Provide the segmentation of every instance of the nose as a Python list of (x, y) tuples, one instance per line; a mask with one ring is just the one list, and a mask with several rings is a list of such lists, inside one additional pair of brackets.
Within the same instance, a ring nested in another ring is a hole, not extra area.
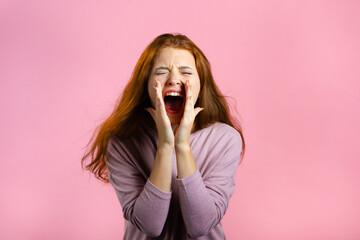
[(166, 83), (166, 85), (171, 86), (181, 85), (182, 83), (180, 77), (176, 74), (171, 74), (169, 77), (169, 78)]
[(167, 85), (172, 86), (180, 85), (181, 84), (180, 80), (174, 80), (170, 79), (167, 81)]

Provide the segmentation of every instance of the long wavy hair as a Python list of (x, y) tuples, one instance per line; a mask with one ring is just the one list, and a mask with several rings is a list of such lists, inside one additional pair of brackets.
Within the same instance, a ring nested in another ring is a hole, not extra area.
[[(86, 151), (81, 161), (81, 165), (94, 174), (96, 178), (107, 183), (109, 182), (107, 168), (105, 159), (108, 142), (114, 136), (125, 139), (132, 135), (141, 124), (145, 121), (153, 121), (149, 113), (143, 109), (151, 105), (147, 87), (150, 74), (157, 55), (162, 48), (169, 47), (188, 50), (194, 57), (201, 87), (198, 99), (195, 105), (204, 108), (197, 116), (194, 122), (193, 132), (198, 131), (215, 122), (223, 122), (235, 128), (240, 134), (243, 141), (242, 152), (240, 159), (242, 161), (245, 150), (245, 142), (241, 126), (235, 117), (231, 116), (229, 107), (227, 102), (216, 85), (212, 74), (210, 64), (203, 52), (187, 37), (181, 34), (171, 34), (167, 33), (156, 37), (147, 47), (141, 55), (134, 69), (131, 77), (118, 100), (114, 110), (108, 118), (96, 128), (86, 148), (91, 144), (91, 148)], [(85, 162), (90, 157), (90, 163)]]

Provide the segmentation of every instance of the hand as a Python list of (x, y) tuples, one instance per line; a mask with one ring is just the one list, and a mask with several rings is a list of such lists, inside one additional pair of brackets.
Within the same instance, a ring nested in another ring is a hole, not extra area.
[(189, 139), (195, 118), (199, 112), (203, 110), (203, 108), (198, 107), (194, 109), (194, 105), (192, 93), (191, 89), (191, 85), (189, 80), (187, 80), (185, 84), (185, 88), (186, 96), (184, 111), (183, 116), (179, 125), (175, 130), (175, 146), (190, 146)]
[(171, 124), (166, 112), (165, 107), (164, 101), (162, 95), (162, 90), (161, 85), (159, 81), (155, 79), (156, 86), (154, 86), (154, 88), (156, 92), (156, 104), (155, 109), (150, 107), (145, 109), (151, 114), (156, 124), (158, 132), (159, 140), (159, 146), (165, 144), (170, 145), (168, 146), (174, 147), (174, 134), (172, 130)]

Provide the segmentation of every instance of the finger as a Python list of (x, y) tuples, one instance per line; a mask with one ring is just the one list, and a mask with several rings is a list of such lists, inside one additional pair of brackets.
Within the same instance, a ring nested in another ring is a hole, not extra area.
[(150, 107), (144, 109), (149, 112), (153, 119), (155, 120), (155, 109), (154, 109)]
[(157, 106), (156, 110), (158, 110), (161, 116), (162, 115), (164, 114), (164, 106), (163, 99), (161, 99), (157, 94)]
[(186, 82), (186, 98), (189, 99), (192, 97), (192, 93), (190, 81), (188, 79)]
[(161, 100), (163, 100), (162, 92), (162, 88), (160, 82), (156, 80), (156, 93), (157, 97)]
[(192, 111), (194, 108), (193, 100), (192, 96), (191, 85), (188, 79), (185, 86), (186, 90), (186, 95), (185, 110), (184, 108), (185, 113), (184, 114), (187, 112)]
[(158, 103), (160, 99), (160, 97), (158, 91), (158, 85), (156, 79), (155, 81), (155, 85), (153, 85), (154, 91), (155, 91), (156, 103), (155, 109), (158, 109)]
[(202, 111), (204, 108), (203, 108), (198, 107), (194, 109), (194, 115), (195, 113), (194, 119), (198, 114), (198, 113)]
[[(161, 85), (159, 81), (155, 79), (155, 86), (152, 87), (155, 89), (155, 93), (157, 101), (157, 103), (159, 103), (160, 107), (162, 105), (164, 105), (162, 95), (162, 89)], [(155, 104), (157, 105), (159, 104), (157, 104)]]
[(160, 91), (161, 93), (162, 89), (161, 84), (159, 80), (155, 80), (156, 82), (156, 86)]
[(164, 120), (165, 121), (167, 121), (168, 116), (167, 115), (165, 107), (164, 99), (162, 98), (162, 94), (160, 82), (158, 81), (156, 82), (157, 86), (153, 88), (157, 89), (156, 90), (156, 110), (158, 114), (158, 116)]
[(157, 80), (155, 80), (155, 86), (153, 86), (155, 90), (156, 96), (160, 98), (161, 98), (161, 86)]
[(164, 105), (164, 100), (162, 94), (162, 90), (161, 85), (159, 81), (156, 81), (156, 97), (160, 104), (160, 105)]

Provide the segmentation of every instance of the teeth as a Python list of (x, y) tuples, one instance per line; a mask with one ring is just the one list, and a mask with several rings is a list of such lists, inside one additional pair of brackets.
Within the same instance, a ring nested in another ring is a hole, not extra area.
[(182, 97), (182, 95), (180, 93), (176, 92), (169, 92), (165, 95), (168, 96), (178, 96)]

